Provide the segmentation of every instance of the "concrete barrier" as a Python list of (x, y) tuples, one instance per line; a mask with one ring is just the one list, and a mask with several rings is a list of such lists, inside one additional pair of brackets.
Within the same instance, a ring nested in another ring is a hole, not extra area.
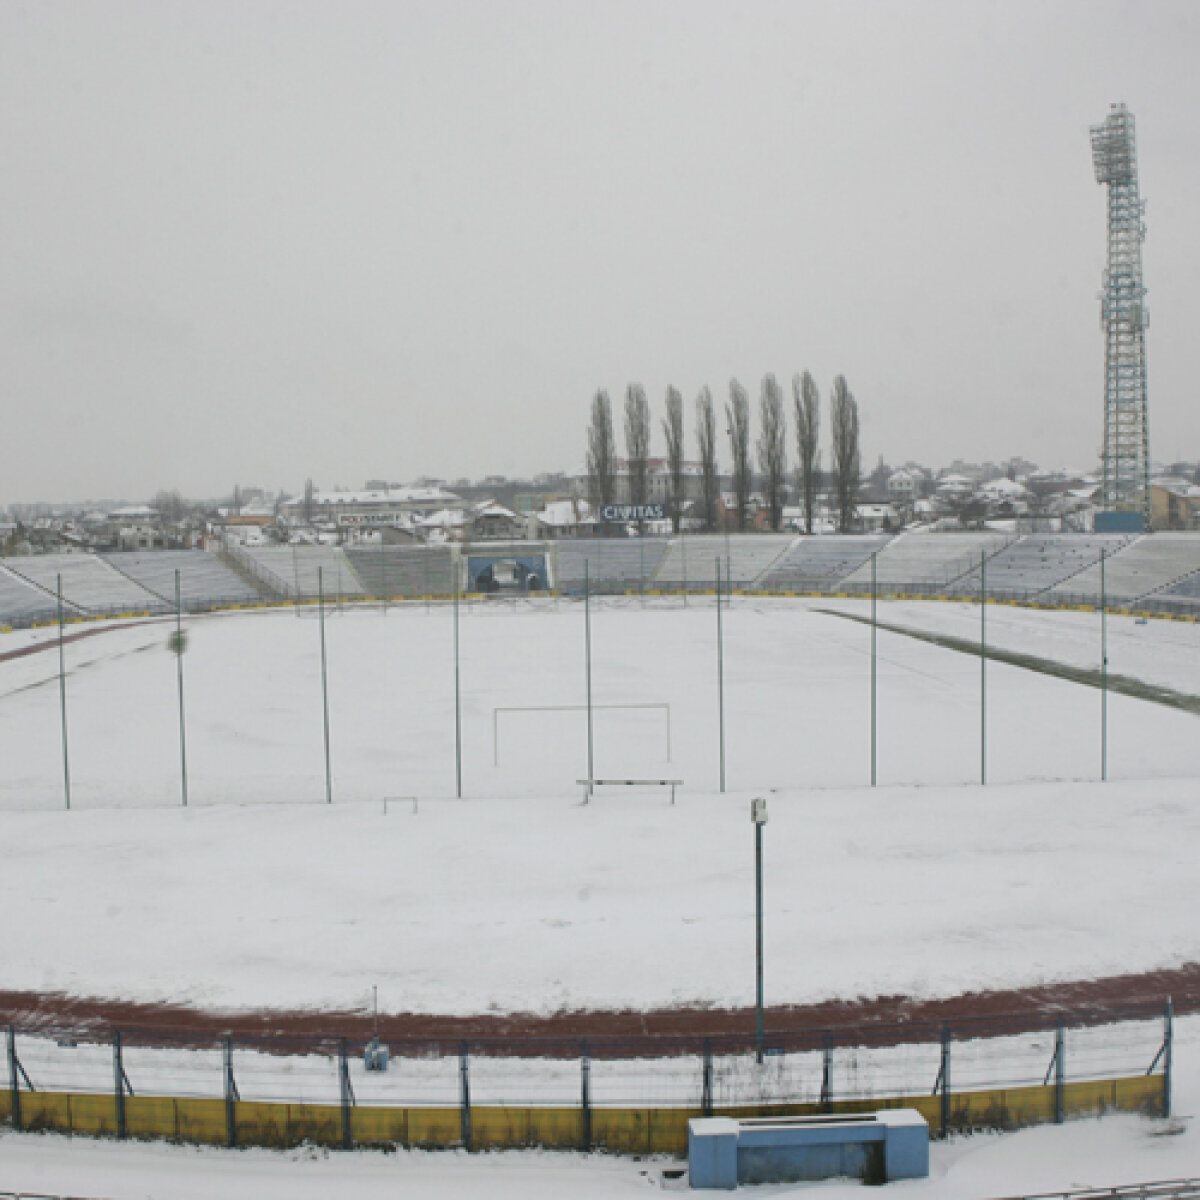
[(693, 1189), (733, 1189), (743, 1183), (780, 1183), (817, 1180), (846, 1176), (872, 1183), (927, 1177), (929, 1129), (924, 1117), (913, 1109), (896, 1109), (856, 1116), (817, 1116), (790, 1118), (737, 1119), (721, 1117), (694, 1119), (688, 1123), (689, 1180)]

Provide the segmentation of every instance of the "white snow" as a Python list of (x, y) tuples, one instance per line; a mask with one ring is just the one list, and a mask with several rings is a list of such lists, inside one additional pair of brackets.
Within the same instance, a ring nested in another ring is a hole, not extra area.
[[(671, 756), (658, 710), (597, 710), (595, 774), (684, 778), (676, 806), (660, 790), (607, 790), (584, 807), (575, 781), (587, 773), (586, 726), (579, 711), (503, 715), (497, 747), (495, 709), (584, 703), (583, 613), (578, 603), (464, 606), (461, 618), (464, 800), (455, 799), (452, 628), (449, 608), (332, 613), (326, 623), (335, 804), (325, 806), (318, 621), (274, 612), (190, 619), (185, 674), (192, 805), (179, 808), (176, 662), (164, 647), (170, 623), (123, 628), (66, 647), (73, 812), (63, 812), (56, 650), (0, 663), (0, 838), (6, 850), (0, 904), (12, 915), (0, 935), (0, 986), (229, 1007), (366, 1007), (374, 983), (388, 1010), (471, 1012), (752, 1001), (754, 906), (750, 796), (766, 794), (766, 987), (768, 1004), (904, 992), (920, 997), (1177, 965), (1200, 957), (1195, 911), (1200, 745), (1192, 715), (1111, 695), (1108, 784), (1099, 784), (1099, 693), (1017, 668), (988, 664), (988, 787), (980, 787), (980, 660), (883, 632), (879, 636), (879, 788), (869, 780), (869, 629), (792, 602), (744, 601), (724, 614), (728, 792), (718, 791), (716, 615), (710, 603), (596, 603), (591, 613), (595, 704), (670, 704)], [(619, 1195), (660, 1182), (656, 1165), (552, 1155), (310, 1157), (118, 1146), (12, 1136), (0, 1139), (0, 1185), (101, 1195), (205, 1196), (241, 1185), (267, 1197), (407, 1187), (452, 1195)], [(959, 1141), (935, 1149), (935, 1177), (921, 1194), (969, 1196), (1200, 1173), (1194, 1131), (1175, 1136), (1133, 1117)], [(1200, 662), (1200, 633), (1194, 625), (1109, 618), (1112, 670), (1192, 691)], [(995, 608), (987, 625), (996, 642), (1086, 666), (1099, 638), (1095, 616)], [(977, 606), (892, 604), (880, 617), (970, 635)], [(1195, 1021), (1180, 1023), (1179, 1111), (1193, 1112), (1200, 1095)], [(0, 652), (56, 633), (0, 636)]]

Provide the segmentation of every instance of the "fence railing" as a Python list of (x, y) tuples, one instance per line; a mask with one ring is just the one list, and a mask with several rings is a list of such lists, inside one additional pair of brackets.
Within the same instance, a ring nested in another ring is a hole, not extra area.
[(859, 1028), (767, 1032), (760, 1044), (753, 1035), (605, 1037), (473, 1037), (469, 1038), (224, 1036), (185, 1031), (7, 1029), (8, 1089), (0, 1098), (0, 1117), (16, 1128), (239, 1145), (287, 1146), (309, 1141), (347, 1148), (367, 1144), (486, 1147), (536, 1145), (634, 1152), (682, 1153), (690, 1116), (860, 1112), (899, 1105), (918, 1108), (938, 1135), (974, 1127), (1013, 1127), (1115, 1108), (1170, 1114), (1174, 1015), (1169, 1000), (1164, 1008), (1058, 1014), (1030, 1013), (930, 1025), (877, 1025)]

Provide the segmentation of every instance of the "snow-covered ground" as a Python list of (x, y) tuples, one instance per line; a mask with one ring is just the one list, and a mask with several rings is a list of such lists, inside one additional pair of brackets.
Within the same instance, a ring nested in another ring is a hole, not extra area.
[[(523, 1200), (608, 1200), (687, 1188), (686, 1176), (676, 1177), (682, 1163), (664, 1159), (639, 1160), (602, 1155), (537, 1152), (469, 1154), (459, 1152), (331, 1153), (307, 1148), (289, 1152), (231, 1151), (69, 1139), (57, 1136), (4, 1134), (0, 1136), (0, 1189), (122, 1200), (223, 1200), (230, 1196), (253, 1196), (258, 1200), (327, 1200), (332, 1196), (352, 1196), (359, 1200), (405, 1195), (467, 1200), (519, 1197)], [(901, 1194), (929, 1200), (971, 1200), (1200, 1175), (1200, 1017), (1177, 1022), (1176, 1119), (1165, 1121), (1130, 1115), (1115, 1115), (1007, 1133), (960, 1136), (931, 1146), (931, 1178), (892, 1186)], [(755, 1196), (818, 1195), (829, 1200), (862, 1196), (861, 1184), (832, 1181), (821, 1185), (765, 1186), (754, 1189)]]
[[(455, 799), (452, 627), (448, 608), (345, 612), (327, 620), (334, 805), (325, 806), (318, 625), (314, 618), (265, 612), (192, 619), (185, 667), (191, 807), (179, 808), (176, 672), (162, 624), (123, 628), (66, 647), (73, 812), (63, 811), (56, 651), (0, 662), (0, 838), (7, 854), (1, 879), (0, 986), (210, 1005), (365, 1008), (376, 983), (385, 1009), (456, 1012), (751, 1002), (753, 993), (753, 858), (748, 799), (765, 794), (767, 1003), (902, 992), (924, 996), (1177, 965), (1200, 957), (1194, 882), (1200, 842), (1200, 745), (1193, 716), (1117, 695), (1110, 698), (1109, 784), (1099, 785), (1099, 695), (1094, 690), (996, 663), (988, 664), (988, 787), (979, 787), (979, 660), (881, 631), (879, 635), (879, 788), (869, 789), (869, 630), (794, 602), (744, 600), (725, 613), (726, 794), (718, 791), (716, 615), (711, 603), (597, 603), (592, 614), (594, 702), (670, 706), (670, 757), (662, 709), (596, 710), (595, 774), (683, 778), (676, 806), (663, 791), (605, 791), (584, 807), (575, 781), (587, 772), (586, 724), (579, 711), (500, 713), (496, 709), (584, 703), (583, 613), (578, 603), (462, 610), (463, 800)], [(662, 1184), (661, 1165), (558, 1155), (273, 1155), (122, 1146), (9, 1135), (0, 1139), (0, 1186), (111, 1196), (374, 1194), (399, 1187), (453, 1196), (617, 1196)], [(1196, 1135), (1126, 1117), (954, 1142), (936, 1149), (928, 1196), (977, 1196), (1200, 1173)], [(1111, 670), (1193, 692), (1200, 673), (1200, 626), (1110, 618)], [(1093, 615), (990, 609), (989, 639), (1047, 657), (1094, 666), (1099, 627)], [(972, 636), (976, 606), (882, 604), (880, 618)], [(1177, 1051), (1178, 1111), (1193, 1113), (1200, 1098), (1200, 1029), (1183, 1020)], [(52, 632), (0, 636), (0, 652)]]
[[(1139, 618), (1110, 614), (1106, 616), (1109, 669), (1113, 674), (1125, 675), (1192, 695), (1200, 695), (1200, 660), (1200, 624), (1163, 618)], [(1026, 608), (989, 603), (986, 616), (987, 645), (1034, 655), (1088, 670), (1100, 670), (1102, 647), (1102, 621), (1100, 613)], [(878, 620), (896, 625), (977, 641), (980, 635), (980, 605), (968, 602), (878, 601)], [(869, 616), (870, 601), (833, 598), (813, 606)]]
[[(0, 987), (47, 989), (213, 1006), (365, 1007), (376, 983), (385, 1009), (464, 1013), (685, 1003), (746, 1004), (753, 998), (754, 863), (748, 794), (684, 793), (674, 807), (660, 794), (606, 794), (585, 807), (573, 788), (560, 797), (519, 800), (421, 800), (419, 806), (354, 803), (0, 813), (6, 867), (0, 874), (0, 908), (10, 914), (0, 938)], [(1200, 812), (1194, 778), (1145, 782), (1028, 784), (975, 787), (785, 790), (769, 795), (770, 821), (764, 832), (766, 989), (770, 1003), (903, 993), (924, 996), (1169, 966), (1200, 958), (1195, 865), (1200, 855)]]
[[(719, 794), (714, 608), (599, 604), (592, 621), (595, 702), (671, 704), (671, 762), (662, 710), (597, 711), (596, 773), (684, 778), (676, 806), (663, 791), (604, 790), (586, 807), (574, 781), (586, 773), (586, 724), (578, 711), (494, 714), (497, 707), (573, 704), (584, 699), (583, 613), (576, 603), (534, 606), (469, 608), (462, 615), (464, 797), (454, 800), (453, 634), (448, 609), (348, 612), (327, 621), (335, 804), (325, 806), (318, 623), (283, 613), (193, 619), (186, 668), (191, 806), (179, 807), (176, 674), (161, 625), (121, 629), (67, 648), (73, 811), (63, 812), (55, 652), (0, 663), (0, 828), (7, 851), (0, 903), (20, 916), (3, 933), (0, 985), (226, 1006), (362, 1006), (377, 983), (386, 1008), (452, 1012), (748, 1002), (752, 977), (753, 852), (747, 800), (760, 789), (771, 801), (766, 840), (768, 1001), (786, 1002), (902, 992), (921, 996), (1174, 965), (1200, 956), (1193, 874), (1200, 838), (1196, 717), (1124, 696), (1110, 698), (1110, 783), (1099, 785), (1098, 692), (999, 663), (988, 668), (989, 786), (959, 783), (979, 776), (979, 660), (898, 635), (880, 634), (878, 789), (860, 786), (869, 774), (869, 630), (786, 602), (745, 602), (724, 615), (728, 792)], [(1162, 622), (1129, 634), (1172, 641), (1144, 658), (1200, 666), (1200, 627)], [(1068, 649), (1077, 614), (1058, 614)]]
[[(724, 615), (726, 782), (731, 789), (852, 787), (870, 780), (870, 630), (788, 601), (745, 600)], [(319, 629), (312, 612), (238, 614), (190, 619), (185, 681), (190, 799), (194, 805), (324, 799), (325, 783)], [(462, 785), (467, 797), (572, 796), (588, 765), (583, 611), (579, 603), (548, 601), (517, 607), (465, 605), (461, 621)], [(413, 607), (334, 614), (326, 623), (333, 793), (339, 801), (453, 795), (456, 787), (453, 634), (450, 609)], [(592, 620), (592, 686), (595, 705), (669, 705), (670, 748), (665, 709), (596, 707), (593, 768), (598, 776), (682, 778), (687, 792), (717, 791), (719, 782), (716, 620), (712, 603), (642, 605), (633, 601), (595, 604)], [(167, 625), (151, 624), (111, 632), (67, 646), (67, 701), (72, 802), (76, 807), (171, 805), (180, 797), (176, 665), (166, 649)], [(977, 782), (980, 774), (980, 665), (976, 658), (881, 631), (878, 660), (878, 778), (881, 783), (950, 784)], [(994, 662), (987, 669), (988, 782), (1095, 778), (1100, 771), (1100, 695), (1096, 690)], [(63, 801), (57, 651), (0, 662), (0, 809), (56, 808)], [(1108, 699), (1110, 779), (1200, 776), (1200, 745), (1193, 716), (1115, 694)], [(1200, 625), (1113, 619), (1112, 669), (1190, 689), (1200, 674)], [(996, 639), (1083, 661), (1098, 633), (1090, 614), (1049, 614), (997, 608), (990, 625)], [(970, 627), (969, 605), (895, 605), (896, 615)]]

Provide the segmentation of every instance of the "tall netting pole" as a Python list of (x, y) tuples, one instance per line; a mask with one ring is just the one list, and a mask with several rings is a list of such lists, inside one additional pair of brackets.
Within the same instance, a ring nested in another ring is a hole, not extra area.
[(980, 775), (981, 785), (986, 784), (987, 748), (986, 666), (987, 662), (986, 633), (986, 605), (987, 601), (986, 582), (986, 551), (982, 551), (980, 566), (980, 658), (981, 664), (980, 687), (981, 706)]
[(460, 592), (458, 571), (455, 564), (453, 578), (453, 640), (454, 662), (456, 787), (456, 797), (462, 799), (462, 740), (460, 650)]
[(65, 808), (69, 810), (71, 806), (70, 789), (70, 772), (69, 765), (67, 709), (65, 679), (65, 630), (61, 573), (57, 577), (57, 611), (59, 634), (58, 638), (61, 726), (64, 791)]
[(1107, 782), (1108, 700), (1107, 615), (1105, 573), (1105, 552), (1101, 548), (1099, 561), (1100, 571), (1101, 658), (1101, 780)]
[(593, 791), (594, 769), (594, 745), (593, 720), (590, 603), (590, 569), (589, 560), (585, 556), (584, 569), (585, 660), (586, 705), (587, 709), (587, 793), (589, 800)]
[(877, 562), (878, 551), (871, 555), (871, 705), (870, 722), (871, 744), (871, 787), (876, 786), (877, 782)]
[(181, 778), (181, 805), (186, 807), (188, 803), (187, 760), (186, 748), (183, 661), (183, 656), (185, 647), (181, 621), (182, 610), (181, 601), (181, 580), (180, 571), (177, 567), (175, 571), (175, 593), (176, 619), (175, 642), (174, 646), (177, 662), (178, 705)]
[(716, 581), (717, 639), (717, 665), (719, 728), (719, 787), (722, 794), (726, 789), (725, 709), (724, 704), (724, 671), (723, 658), (722, 579), (720, 557), (715, 559)]
[(327, 678), (327, 663), (324, 610), (323, 567), (318, 566), (318, 602), (321, 660), (321, 674), (322, 688), (326, 803), (332, 803), (329, 713)]

